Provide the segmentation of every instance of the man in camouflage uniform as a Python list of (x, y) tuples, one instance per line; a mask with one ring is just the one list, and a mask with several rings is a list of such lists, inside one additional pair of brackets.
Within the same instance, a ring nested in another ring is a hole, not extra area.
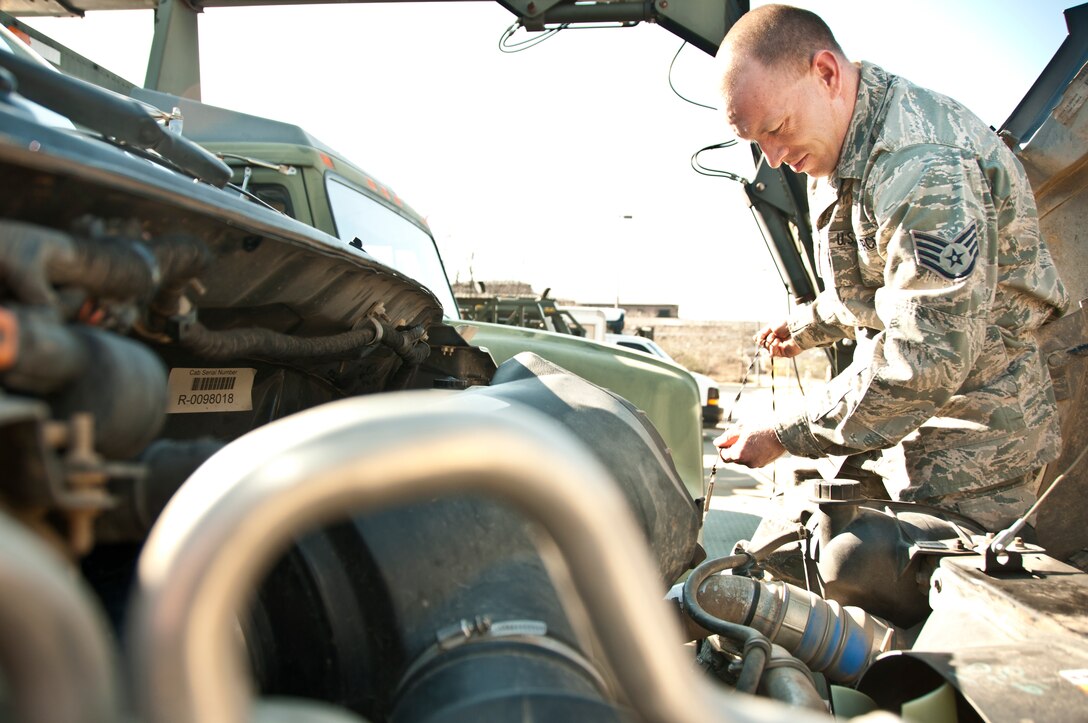
[(761, 331), (756, 340), (773, 355), (786, 357), (849, 337), (857, 341), (853, 364), (832, 380), (819, 400), (810, 399), (806, 414), (763, 428), (741, 428), (716, 439), (723, 461), (763, 467), (785, 452), (806, 457), (847, 456), (852, 467), (879, 473), (893, 498), (929, 503), (972, 516), (992, 530), (1005, 526), (1034, 502), (1037, 469), (1059, 455), (1059, 427), (1053, 391), (1032, 332), (1063, 310), (1068, 298), (1039, 232), (1034, 199), (1022, 167), (993, 131), (956, 101), (916, 86), (869, 63), (850, 64), (824, 22), (810, 12), (783, 6), (764, 6), (743, 16), (721, 45), (722, 86), (729, 122), (739, 137), (758, 142), (772, 168), (783, 162), (817, 180), (810, 196), (820, 273), (827, 288), (810, 304), (799, 307), (783, 325)]

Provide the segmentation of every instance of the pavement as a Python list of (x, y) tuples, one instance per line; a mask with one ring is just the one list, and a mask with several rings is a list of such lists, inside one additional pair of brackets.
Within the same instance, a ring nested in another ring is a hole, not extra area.
[(704, 484), (714, 470), (714, 489), (702, 533), (702, 543), (710, 559), (730, 555), (737, 540), (750, 540), (760, 520), (775, 508), (777, 498), (792, 485), (794, 471), (804, 460), (786, 455), (765, 468), (753, 469), (722, 463), (712, 442), (729, 424), (730, 410), (734, 421), (771, 420), (776, 408), (799, 403), (800, 396), (795, 385), (759, 386), (721, 385), (721, 398), (726, 420), (716, 426), (703, 429), (703, 450)]

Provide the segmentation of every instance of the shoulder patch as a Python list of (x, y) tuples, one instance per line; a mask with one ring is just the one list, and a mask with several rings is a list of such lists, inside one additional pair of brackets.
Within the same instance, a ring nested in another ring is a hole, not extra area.
[(953, 238), (949, 239), (933, 234), (911, 230), (910, 234), (914, 244), (916, 262), (922, 267), (935, 272), (949, 279), (958, 279), (966, 277), (972, 272), (978, 257), (978, 248), (976, 223), (972, 222), (963, 232)]

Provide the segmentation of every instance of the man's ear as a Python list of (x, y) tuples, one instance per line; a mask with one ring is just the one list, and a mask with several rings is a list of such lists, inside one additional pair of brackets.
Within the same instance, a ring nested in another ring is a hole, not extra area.
[(813, 57), (811, 63), (811, 71), (822, 85), (832, 96), (836, 96), (841, 92), (843, 84), (843, 73), (840, 60), (834, 53), (828, 50), (820, 50)]

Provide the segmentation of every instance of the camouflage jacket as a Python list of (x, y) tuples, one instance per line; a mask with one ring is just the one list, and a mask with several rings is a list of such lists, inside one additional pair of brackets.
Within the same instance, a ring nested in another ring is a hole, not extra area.
[(798, 308), (789, 321), (790, 332), (802, 348), (826, 345), (847, 337), (857, 339), (854, 363), (832, 380), (819, 400), (810, 400), (806, 414), (779, 422), (776, 432), (789, 453), (808, 457), (849, 455), (901, 445), (906, 475), (903, 499), (932, 500), (1012, 479), (1058, 456), (1059, 436), (1053, 389), (1031, 332), (1063, 310), (1068, 298), (1039, 231), (1034, 196), (1020, 164), (992, 130), (956, 102), (863, 62), (856, 106), (835, 173), (813, 189), (810, 199), (821, 275), (827, 288), (812, 303)]

